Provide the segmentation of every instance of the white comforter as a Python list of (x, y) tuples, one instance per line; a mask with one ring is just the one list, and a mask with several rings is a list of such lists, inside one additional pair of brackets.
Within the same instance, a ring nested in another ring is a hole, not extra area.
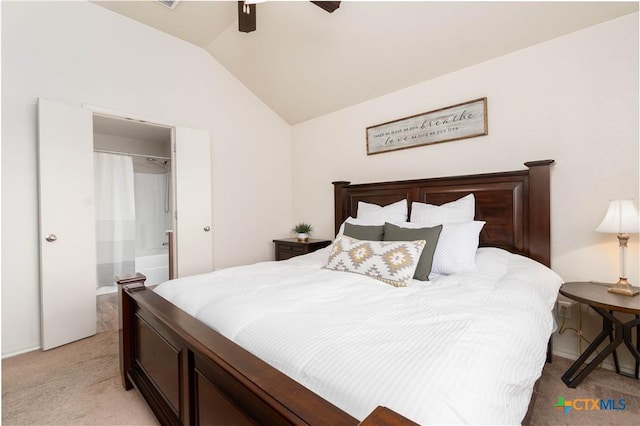
[(267, 262), (169, 281), (156, 288), (157, 293), (358, 419), (363, 419), (378, 405), (386, 406), (421, 424), (519, 424), (527, 410), (533, 387), (543, 367), (548, 339), (552, 331), (552, 308), (562, 279), (551, 270), (529, 259), (500, 250), (484, 248), (476, 252), (477, 272), (434, 277), (428, 282), (413, 281), (411, 287), (399, 288), (359, 275), (322, 269), (328, 255), (328, 249), (282, 262)]

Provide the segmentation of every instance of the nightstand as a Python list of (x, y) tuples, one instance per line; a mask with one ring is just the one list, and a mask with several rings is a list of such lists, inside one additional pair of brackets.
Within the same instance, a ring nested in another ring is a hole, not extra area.
[(297, 256), (310, 253), (322, 248), (326, 247), (331, 244), (331, 240), (315, 239), (310, 238), (307, 242), (302, 242), (298, 241), (297, 238), (289, 238), (285, 239), (277, 239), (272, 241), (275, 243), (275, 261), (285, 260)]
[[(571, 299), (587, 305), (599, 314), (603, 320), (601, 332), (567, 371), (562, 377), (563, 382), (570, 388), (574, 388), (610, 354), (613, 353), (616, 372), (620, 374), (638, 379), (639, 375), (640, 359), (640, 298), (625, 296), (608, 292), (608, 284), (592, 282), (569, 282), (562, 285), (559, 291), (563, 295)], [(620, 371), (616, 350), (623, 342), (635, 359), (635, 375), (628, 375)], [(578, 372), (580, 368), (597, 349), (600, 344), (608, 338), (610, 343), (588, 364), (582, 370)], [(614, 316), (614, 312), (620, 312), (632, 314), (635, 318), (624, 323)], [(635, 347), (632, 342), (632, 333), (634, 327), (637, 341)]]

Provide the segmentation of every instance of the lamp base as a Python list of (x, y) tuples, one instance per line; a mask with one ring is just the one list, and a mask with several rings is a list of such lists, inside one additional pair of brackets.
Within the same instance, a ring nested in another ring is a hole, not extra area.
[(628, 296), (635, 296), (640, 294), (640, 288), (631, 286), (626, 278), (620, 278), (618, 282), (613, 286), (608, 288), (608, 292)]
[(615, 284), (618, 286), (631, 286), (631, 285), (628, 280), (628, 279), (624, 277), (620, 277), (618, 282)]

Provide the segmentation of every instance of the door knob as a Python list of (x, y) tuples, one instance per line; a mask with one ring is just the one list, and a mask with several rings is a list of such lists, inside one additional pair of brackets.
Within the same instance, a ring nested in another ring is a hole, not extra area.
[(54, 234), (48, 234), (45, 238), (47, 242), (55, 242), (57, 240), (57, 236)]
[(209, 232), (210, 231), (210, 227), (208, 226), (206, 226), (203, 228), (205, 232)]

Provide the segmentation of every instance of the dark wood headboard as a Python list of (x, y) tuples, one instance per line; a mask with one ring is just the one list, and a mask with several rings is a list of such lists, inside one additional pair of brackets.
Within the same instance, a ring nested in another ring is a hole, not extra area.
[(349, 216), (356, 217), (358, 201), (361, 201), (385, 206), (406, 198), (410, 209), (413, 201), (438, 205), (455, 200), (473, 192), (476, 202), (475, 220), (487, 221), (480, 235), (480, 246), (490, 246), (502, 248), (515, 253), (522, 254), (550, 267), (550, 167), (554, 164), (554, 160), (544, 160), (524, 163), (528, 170), (436, 178), (361, 184), (351, 184), (345, 181), (333, 182), (335, 197), (335, 229), (336, 235), (340, 226)]

